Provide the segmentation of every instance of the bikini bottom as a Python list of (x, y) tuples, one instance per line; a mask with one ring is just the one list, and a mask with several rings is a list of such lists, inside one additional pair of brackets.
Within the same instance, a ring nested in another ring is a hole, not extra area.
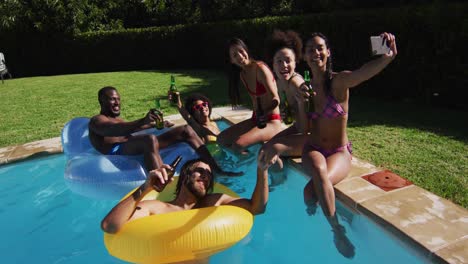
[[(281, 115), (279, 114), (271, 114), (266, 118), (268, 118), (267, 121), (276, 120), (281, 120)], [(252, 114), (252, 115), (251, 119), (254, 124), (256, 124), (257, 120), (256, 119), (256, 115), (255, 110)]]
[(350, 154), (352, 154), (352, 144), (353, 143), (349, 142), (345, 145), (334, 149), (325, 149), (321, 147), (314, 144), (309, 144), (309, 145), (312, 149), (317, 151), (323, 154), (325, 158), (327, 158), (335, 153), (343, 151), (345, 149), (347, 149)]

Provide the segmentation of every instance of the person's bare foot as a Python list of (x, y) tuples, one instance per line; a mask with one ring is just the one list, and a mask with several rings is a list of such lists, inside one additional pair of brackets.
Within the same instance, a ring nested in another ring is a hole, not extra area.
[(306, 202), (306, 213), (310, 216), (315, 215), (317, 211), (318, 207), (318, 200), (314, 199), (313, 199)]
[(304, 187), (303, 194), (304, 202), (306, 206), (306, 213), (309, 215), (315, 215), (318, 207), (318, 199), (314, 192), (313, 187), (313, 183), (311, 179), (308, 184)]
[(270, 191), (273, 191), (275, 186), (277, 186), (283, 184), (287, 179), (287, 175), (283, 165), (282, 159), (278, 158), (277, 162), (274, 164), (269, 168), (270, 184)]
[(350, 259), (354, 257), (355, 255), (355, 247), (347, 237), (345, 228), (341, 225), (337, 225), (339, 226), (333, 227), (332, 231), (334, 234), (334, 243), (338, 251), (345, 257)]

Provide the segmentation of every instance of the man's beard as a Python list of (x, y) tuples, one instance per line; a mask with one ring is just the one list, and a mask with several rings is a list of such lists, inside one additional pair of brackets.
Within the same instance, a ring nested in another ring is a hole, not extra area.
[(186, 186), (189, 191), (198, 199), (204, 198), (206, 195), (206, 191), (205, 191), (195, 188), (195, 182), (190, 180)]

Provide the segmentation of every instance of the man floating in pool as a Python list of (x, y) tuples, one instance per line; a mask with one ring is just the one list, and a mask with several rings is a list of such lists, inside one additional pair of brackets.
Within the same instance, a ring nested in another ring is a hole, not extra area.
[(220, 193), (210, 193), (214, 184), (214, 180), (210, 165), (199, 159), (189, 161), (185, 163), (181, 170), (176, 189), (176, 198), (168, 203), (157, 200), (149, 200), (141, 201), (144, 196), (154, 189), (162, 189), (173, 179), (168, 177), (168, 171), (172, 169), (169, 165), (164, 164), (161, 168), (151, 171), (146, 181), (128, 197), (118, 203), (106, 216), (101, 223), (102, 230), (108, 233), (117, 233), (125, 223), (145, 216), (206, 207), (224, 205), (231, 205), (243, 208), (255, 215), (262, 214), (265, 210), (268, 199), (268, 178), (267, 174), (258, 174), (257, 181), (254, 191), (250, 199), (232, 197), (228, 195)]
[(98, 98), (101, 108), (100, 114), (91, 118), (89, 125), (89, 137), (92, 144), (97, 150), (103, 154), (110, 155), (138, 155), (143, 154), (145, 166), (148, 172), (161, 167), (163, 162), (159, 154), (159, 150), (180, 142), (186, 142), (193, 148), (200, 157), (210, 164), (217, 173), (228, 175), (238, 175), (238, 173), (224, 172), (217, 164), (200, 138), (190, 126), (186, 125), (176, 127), (161, 135), (157, 136), (152, 134), (140, 135), (131, 135), (135, 132), (153, 127), (155, 123), (160, 117), (156, 114), (150, 111), (142, 118), (134, 121), (127, 122), (120, 118), (120, 96), (116, 88), (109, 86), (100, 89), (98, 93)]

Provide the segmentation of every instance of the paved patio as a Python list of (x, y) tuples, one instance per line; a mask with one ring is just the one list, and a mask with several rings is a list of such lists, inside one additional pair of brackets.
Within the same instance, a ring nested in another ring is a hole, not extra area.
[[(385, 227), (390, 231), (413, 245), (435, 262), (450, 263), (468, 263), (468, 211), (461, 207), (413, 184), (402, 177), (384, 169), (380, 168), (353, 156), (352, 169), (346, 179), (335, 186), (336, 194), (341, 201), (361, 214), (366, 215)], [(18, 161), (42, 155), (48, 155), (62, 152), (61, 139), (59, 137), (15, 146), (0, 148), (0, 165)], [(237, 123), (251, 117), (251, 111), (247, 109), (232, 110), (231, 107), (213, 108), (212, 118), (223, 118), (233, 123)], [(186, 122), (178, 115), (165, 117), (178, 125)], [(302, 170), (300, 159), (293, 159), (293, 165)]]

